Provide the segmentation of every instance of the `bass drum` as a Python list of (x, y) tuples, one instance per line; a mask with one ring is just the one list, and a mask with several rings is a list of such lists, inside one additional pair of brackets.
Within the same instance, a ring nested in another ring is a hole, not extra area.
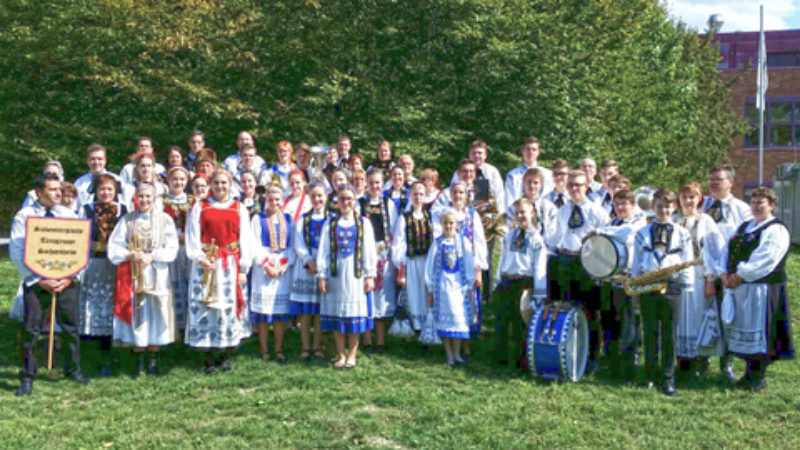
[(580, 256), (582, 265), (587, 274), (591, 277), (597, 279), (604, 279), (623, 272), (627, 268), (628, 256), (627, 247), (622, 243), (612, 238), (602, 235), (593, 235), (587, 239), (582, 246)]
[(561, 379), (576, 382), (583, 376), (587, 365), (589, 344), (588, 323), (585, 314), (578, 308), (566, 303), (559, 303), (537, 309), (528, 328), (526, 340), (526, 353), (528, 368), (531, 375), (549, 379)]

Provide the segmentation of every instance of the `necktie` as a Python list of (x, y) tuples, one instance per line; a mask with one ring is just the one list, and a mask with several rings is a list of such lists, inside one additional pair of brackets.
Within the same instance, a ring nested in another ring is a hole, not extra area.
[(52, 211), (52, 209), (48, 208), (47, 207), (44, 217), (49, 218), (54, 218), (55, 216)]
[(660, 223), (653, 223), (653, 245), (660, 245), (669, 246), (670, 235), (672, 230), (670, 224)]
[(623, 220), (617, 217), (618, 218), (614, 218), (611, 223), (612, 226), (620, 226), (623, 222)]
[(584, 225), (584, 218), (581, 210), (578, 205), (574, 205), (570, 218), (568, 222), (568, 227), (572, 229), (579, 228)]
[(711, 216), (714, 221), (718, 223), (724, 220), (724, 216), (722, 210), (722, 205), (721, 200), (715, 199), (712, 203), (707, 212)]
[(565, 201), (564, 202), (563, 194), (559, 193), (558, 192), (557, 197), (555, 203), (556, 206), (560, 208), (560, 207), (564, 205)]

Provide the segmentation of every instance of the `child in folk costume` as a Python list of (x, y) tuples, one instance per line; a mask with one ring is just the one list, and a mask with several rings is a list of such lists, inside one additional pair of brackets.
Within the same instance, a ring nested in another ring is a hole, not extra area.
[(312, 208), (311, 201), (308, 197), (305, 189), (306, 185), (306, 179), (303, 171), (295, 169), (289, 173), (288, 182), (290, 191), (283, 202), (282, 208), (284, 212), (290, 216), (293, 224), (297, 224), (301, 216)]
[[(721, 335), (716, 346), (711, 348), (698, 348), (698, 336), (706, 311), (710, 307), (716, 308), (716, 292), (715, 283), (719, 259), (726, 244), (724, 238), (717, 225), (711, 217), (698, 211), (703, 199), (701, 188), (697, 183), (691, 183), (681, 187), (678, 194), (681, 212), (674, 220), (690, 232), (695, 257), (703, 257), (703, 263), (694, 267), (694, 295), (690, 297), (683, 297), (688, 303), (682, 304), (677, 318), (675, 342), (676, 355), (682, 370), (690, 369), (691, 361), (701, 356), (723, 356), (724, 344)], [(701, 364), (703, 368), (708, 364), (705, 358)]]
[[(290, 297), (290, 314), (299, 317), (302, 351), (300, 358), (306, 360), (310, 358), (312, 350), (316, 359), (325, 359), (321, 349), (320, 304), (324, 297), (318, 286), (317, 277), (317, 259), (322, 229), (329, 216), (326, 209), (327, 199), (327, 189), (323, 183), (315, 182), (310, 185), (308, 193), (312, 209), (301, 216), (296, 226), (294, 245), (296, 261), (294, 265), (294, 279)], [(310, 340), (310, 331), (312, 324), (312, 318), (314, 331), (312, 348)]]
[[(396, 203), (385, 197), (382, 191), (383, 183), (383, 174), (379, 169), (369, 173), (367, 195), (358, 200), (360, 214), (371, 223), (378, 257), (374, 290), (370, 293), (372, 300), (373, 315), (376, 338), (373, 350), (382, 352), (385, 348), (386, 320), (394, 317), (396, 310), (396, 288), (394, 270), (390, 259), (391, 239), (391, 231), (396, 220), (397, 210)], [(372, 340), (367, 331), (366, 343)]]
[(497, 273), (499, 281), (493, 295), (494, 302), (499, 303), (497, 311), (496, 341), (494, 355), (502, 364), (507, 364), (511, 361), (517, 361), (522, 356), (524, 333), (523, 320), (520, 314), (520, 298), (526, 289), (533, 289), (531, 304), (533, 310), (544, 302), (547, 296), (547, 250), (535, 223), (534, 204), (527, 198), (523, 197), (514, 202), (515, 226), (503, 237), (502, 250)]
[(294, 228), (291, 217), (282, 211), (283, 191), (280, 187), (272, 186), (268, 188), (266, 201), (267, 211), (258, 214), (252, 218), (252, 229), (257, 242), (254, 262), (259, 268), (253, 270), (250, 301), (251, 319), (257, 327), (262, 360), (266, 361), (270, 359), (268, 347), (269, 325), (273, 324), (275, 361), (283, 363), (287, 360), (282, 350), (285, 325), (291, 321), (290, 308), (290, 294), (292, 286), (292, 269), (295, 257), (293, 248)]
[(114, 339), (134, 347), (134, 352), (139, 354), (139, 363), (135, 377), (141, 376), (145, 372), (143, 351), (151, 352), (147, 373), (153, 375), (157, 374), (155, 353), (162, 346), (174, 342), (177, 335), (174, 306), (170, 287), (169, 265), (176, 257), (179, 247), (178, 237), (172, 220), (168, 215), (155, 209), (156, 190), (154, 186), (141, 182), (137, 186), (137, 210), (127, 215), (118, 223), (109, 240), (108, 259), (118, 267), (115, 297)]
[(474, 264), (472, 246), (469, 239), (457, 231), (458, 227), (457, 213), (451, 209), (445, 209), (440, 216), (441, 235), (436, 238), (427, 255), (425, 269), (425, 283), (428, 290), (428, 305), (433, 308), (437, 333), (443, 340), (446, 353), (446, 361), (449, 366), (466, 363), (461, 354), (462, 343), (470, 339), (470, 319), (473, 307), (470, 296), (474, 286), (476, 274), (480, 273)]
[(189, 173), (183, 166), (177, 165), (167, 170), (167, 178), (168, 192), (162, 196), (163, 211), (172, 218), (175, 225), (180, 247), (175, 260), (170, 264), (169, 271), (173, 298), (175, 305), (176, 322), (180, 331), (184, 331), (186, 327), (186, 319), (188, 303), (189, 266), (185, 248), (185, 232), (188, 213), (192, 206), (193, 202), (191, 195), (185, 193)]
[(348, 184), (348, 178), (344, 170), (338, 168), (333, 170), (330, 183), (332, 188), (331, 194), (328, 198), (328, 211), (335, 216), (339, 214), (339, 200), (338, 198), (340, 189), (344, 186)]
[[(371, 222), (354, 214), (355, 190), (351, 185), (344, 185), (339, 190), (340, 215), (331, 219), (323, 225), (317, 262), (319, 288), (326, 295), (321, 306), (321, 325), (323, 330), (333, 331), (337, 354), (337, 358), (334, 365), (336, 369), (351, 368), (356, 366), (359, 335), (373, 327), (371, 306), (367, 293), (373, 290), (377, 266), (377, 256)], [(345, 339), (347, 339), (347, 350), (345, 353)]]
[(256, 215), (264, 210), (264, 196), (262, 191), (261, 194), (257, 185), (257, 179), (255, 174), (248, 170), (240, 172), (239, 176), (241, 189), (238, 199), (246, 208), (251, 219)]
[(392, 258), (394, 266), (398, 269), (397, 281), (398, 286), (402, 286), (406, 293), (406, 311), (415, 330), (420, 330), (427, 314), (427, 293), (425, 283), (425, 262), (428, 251), (433, 241), (433, 223), (429, 213), (425, 206), (426, 189), (423, 183), (415, 182), (410, 189), (411, 210), (398, 216), (397, 223), (394, 228), (392, 247)]
[(761, 187), (751, 192), (750, 206), (753, 219), (742, 223), (731, 239), (720, 260), (725, 272), (721, 276), (724, 286), (732, 291), (725, 294), (730, 295), (735, 307), (733, 321), (726, 328), (726, 337), (730, 351), (746, 360), (747, 368), (745, 375), (737, 382), (737, 386), (744, 389), (760, 390), (767, 386), (765, 375), (768, 364), (781, 359), (795, 359), (795, 353), (793, 345), (786, 274), (784, 267), (790, 246), (790, 237), (787, 227), (772, 215), (777, 203), (777, 197), (772, 189)]
[(91, 260), (83, 275), (79, 299), (80, 319), (78, 331), (81, 335), (100, 339), (102, 364), (100, 368), (101, 374), (105, 376), (111, 375), (108, 352), (111, 348), (113, 325), (113, 294), (115, 282), (115, 267), (107, 258), (108, 239), (121, 217), (128, 213), (125, 205), (115, 201), (118, 187), (118, 183), (112, 174), (107, 173), (95, 176), (91, 190), (94, 194), (94, 202), (81, 206), (80, 217), (92, 220)]
[(391, 168), (390, 174), (391, 178), (387, 184), (386, 189), (383, 193), (384, 196), (394, 204), (395, 209), (399, 212), (405, 212), (408, 202), (408, 189), (405, 183), (405, 173), (403, 169), (400, 165), (396, 165)]
[[(247, 305), (242, 288), (247, 279), (246, 275), (252, 263), (254, 246), (249, 217), (246, 209), (241, 203), (230, 196), (231, 176), (226, 169), (216, 169), (211, 178), (211, 197), (195, 203), (189, 215), (186, 233), (186, 244), (187, 256), (192, 262), (190, 274), (189, 305), (185, 342), (191, 347), (206, 351), (205, 371), (208, 375), (216, 372), (212, 360), (212, 351), (231, 351), (239, 345), (242, 339), (251, 335), (247, 317)], [(230, 362), (222, 355), (217, 361), (226, 372), (231, 369)]]
[[(664, 274), (668, 283), (665, 293), (650, 292), (640, 294), (640, 302), (643, 325), (645, 360), (645, 369), (649, 384), (653, 385), (654, 369), (657, 363), (657, 354), (660, 350), (665, 378), (663, 392), (670, 397), (678, 395), (675, 385), (675, 359), (673, 334), (681, 305), (688, 303), (693, 296), (695, 270), (691, 266), (694, 256), (692, 241), (688, 231), (670, 220), (678, 201), (675, 195), (670, 189), (660, 189), (653, 196), (654, 221), (637, 232), (635, 239), (632, 270), (631, 274), (632, 280), (644, 274), (673, 266), (675, 273)], [(660, 324), (661, 340), (657, 342)], [(676, 270), (682, 265), (687, 265), (680, 270)], [(651, 280), (642, 284), (651, 284)]]

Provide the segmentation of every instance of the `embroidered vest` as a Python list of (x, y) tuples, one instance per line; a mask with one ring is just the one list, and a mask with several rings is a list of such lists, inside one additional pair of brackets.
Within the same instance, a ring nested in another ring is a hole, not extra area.
[[(748, 222), (745, 222), (741, 224), (729, 242), (729, 256), (727, 266), (728, 273), (735, 273), (738, 263), (748, 260), (753, 252), (759, 245), (762, 232), (771, 226), (776, 225), (785, 226), (779, 219), (772, 219), (769, 223), (749, 233), (745, 232)], [(753, 283), (761, 283), (774, 284), (786, 282), (786, 274), (784, 268), (788, 252), (782, 256), (780, 262), (772, 272), (766, 276), (758, 280), (753, 281)]]

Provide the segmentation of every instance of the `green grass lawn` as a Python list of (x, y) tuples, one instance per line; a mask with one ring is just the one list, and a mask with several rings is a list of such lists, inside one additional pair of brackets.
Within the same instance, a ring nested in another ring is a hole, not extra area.
[[(177, 345), (162, 355), (162, 376), (132, 380), (133, 360), (125, 350), (113, 350), (121, 366), (115, 377), (97, 378), (98, 348), (94, 342), (83, 345), (85, 371), (93, 383), (85, 388), (63, 378), (60, 370), (43, 371), (35, 382), (33, 397), (20, 399), (14, 395), (18, 384), (18, 325), (6, 318), (19, 277), (7, 257), (0, 261), (0, 446), (7, 448), (72, 447), (302, 447), (356, 446), (402, 448), (425, 447), (634, 447), (685, 448), (708, 447), (800, 447), (800, 364), (793, 361), (776, 364), (769, 369), (769, 386), (764, 392), (750, 393), (725, 388), (715, 362), (708, 378), (691, 386), (679, 382), (680, 398), (666, 398), (659, 390), (623, 385), (601, 373), (583, 379), (578, 383), (547, 383), (490, 364), (491, 337), (475, 342), (472, 365), (456, 370), (446, 367), (439, 347), (424, 353), (416, 344), (392, 340), (390, 353), (368, 357), (362, 354), (357, 369), (338, 373), (325, 364), (307, 364), (299, 362), (299, 333), (287, 332), (287, 351), (291, 359), (288, 365), (265, 364), (255, 357), (258, 343), (248, 342), (233, 359), (234, 372), (206, 377), (201, 371), (201, 356)], [(800, 251), (793, 250), (788, 261), (796, 343), (800, 311)], [(744, 366), (737, 361), (737, 374)]]

